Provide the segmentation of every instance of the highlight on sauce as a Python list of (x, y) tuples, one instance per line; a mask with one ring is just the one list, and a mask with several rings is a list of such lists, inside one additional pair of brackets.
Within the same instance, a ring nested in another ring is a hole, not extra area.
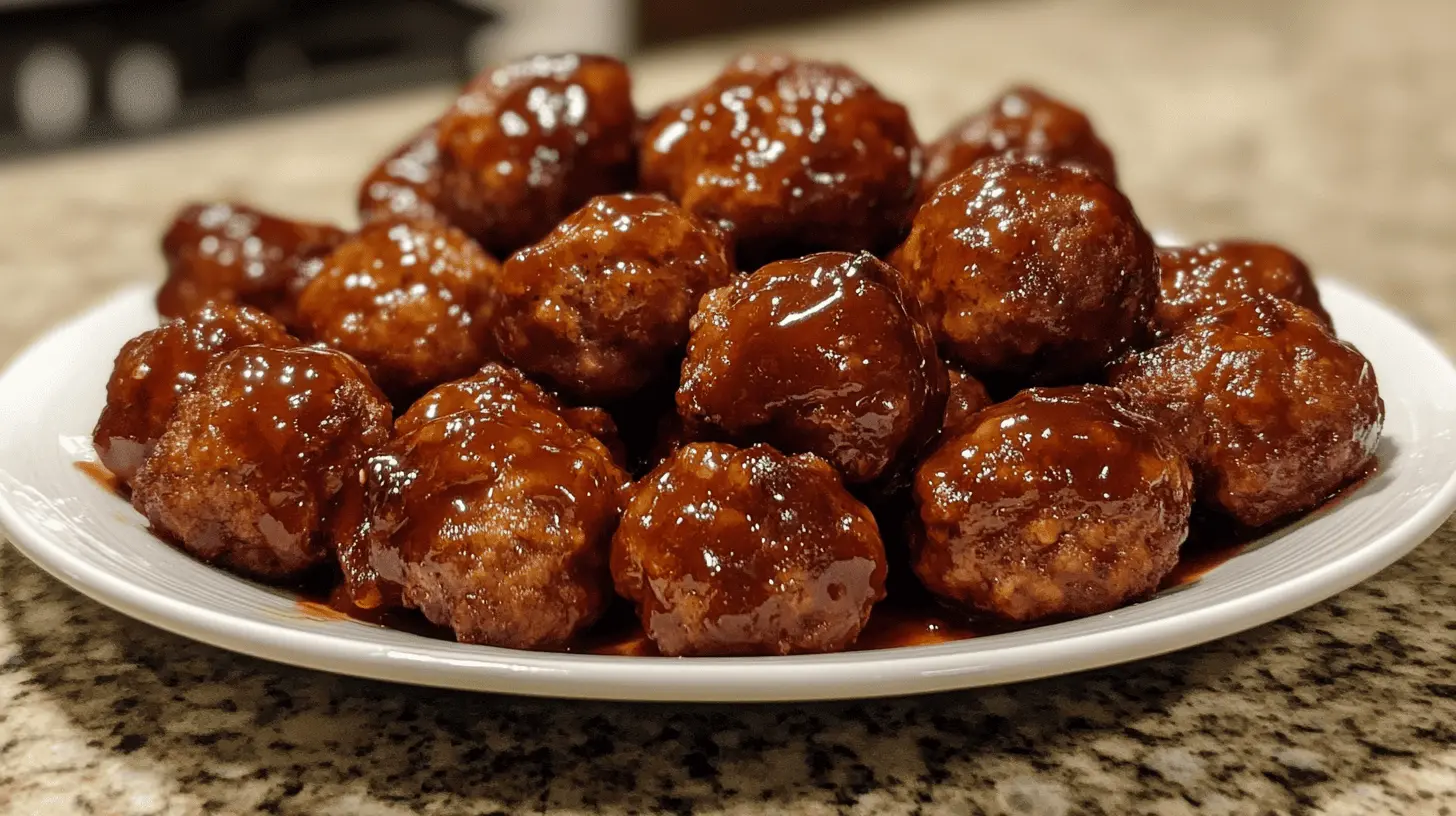
[[(861, 651), (941, 644), (1032, 628), (990, 620), (975, 621), (937, 604), (933, 596), (906, 580), (875, 606), (867, 624), (849, 651)], [(421, 613), (407, 608), (364, 609), (355, 605), (341, 583), (324, 581), (297, 588), (297, 609), (304, 617), (324, 621), (353, 621), (439, 640), (452, 641), (456, 638), (448, 628), (430, 623)], [(1274, 529), (1248, 530), (1214, 518), (1197, 518), (1181, 550), (1178, 563), (1160, 584), (1159, 592), (1194, 583), (1243, 552), (1246, 546)], [(627, 603), (617, 598), (597, 624), (563, 650), (569, 653), (632, 657), (659, 655)], [(104, 490), (128, 498), (118, 479), (98, 462), (77, 461), (75, 467)], [(1374, 469), (1329, 498), (1315, 510), (1301, 518), (1330, 512), (1374, 475)]]

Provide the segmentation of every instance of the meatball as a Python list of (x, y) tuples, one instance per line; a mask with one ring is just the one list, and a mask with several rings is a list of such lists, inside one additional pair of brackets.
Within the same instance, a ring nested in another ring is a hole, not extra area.
[(180, 212), (162, 239), (162, 249), (169, 272), (156, 297), (157, 310), (165, 317), (183, 317), (210, 301), (242, 303), (263, 310), (291, 327), (295, 300), (315, 269), (310, 263), (327, 254), (347, 237), (345, 232), (330, 225), (288, 220), (241, 204), (191, 204)]
[(1009, 154), (1040, 158), (1052, 163), (1066, 163), (1082, 166), (1116, 185), (1117, 177), (1114, 159), (1108, 148), (1096, 134), (1087, 116), (1080, 111), (1034, 88), (1014, 87), (993, 100), (988, 107), (955, 123), (938, 139), (925, 148), (925, 168), (920, 180), (921, 200), (928, 199), (940, 185), (985, 158)]
[(735, 241), (740, 255), (748, 265), (820, 250), (885, 250), (902, 236), (914, 195), (920, 157), (917, 139), (904, 107), (887, 99), (855, 72), (841, 65), (799, 60), (782, 55), (744, 55), (733, 62), (713, 82), (695, 94), (661, 108), (642, 136), (641, 183), (644, 189), (666, 193), (695, 215), (722, 225)]
[(1156, 255), (1161, 277), (1161, 293), (1151, 314), (1151, 329), (1161, 338), (1201, 316), (1216, 312), (1261, 294), (1269, 294), (1306, 307), (1328, 325), (1331, 320), (1321, 305), (1318, 292), (1308, 269), (1300, 259), (1283, 248), (1271, 244), (1232, 240), (1181, 247), (1159, 247)]
[(772, 655), (839, 651), (852, 644), (867, 621), (873, 605), (884, 596), (885, 552), (873, 515), (844, 489), (834, 469), (812, 455), (788, 456), (761, 444), (745, 449), (714, 443), (695, 443), (684, 446), (636, 486), (612, 543), (611, 566), (617, 592), (635, 603), (647, 635), (665, 655)]
[(434, 220), (442, 217), (437, 208), (441, 193), (441, 170), (438, 146), (438, 123), (432, 123), (378, 164), (362, 182), (358, 197), (358, 211), (362, 222), (405, 220)]
[(343, 350), (363, 362), (381, 388), (396, 398), (414, 396), (436, 384), (469, 375), (493, 355), (485, 325), (474, 314), (486, 300), (500, 266), (463, 232), (434, 221), (377, 222), (366, 226), (325, 259), (322, 270), (304, 291), (298, 302), (298, 324), (304, 337)]
[(1102, 385), (1031, 389), (977, 414), (961, 434), (951, 437), (920, 466), (913, 489), (919, 520), (910, 539), (914, 571), (928, 590), (971, 611), (1016, 621), (1097, 614), (1153, 592), (1175, 563), (1187, 532), (1193, 497), (1193, 476), (1175, 444), (1150, 420), (1126, 407), (1126, 396)]
[(983, 384), (973, 377), (953, 368), (948, 368), (948, 397), (944, 415), (943, 430), (944, 434), (953, 435), (964, 429), (974, 415), (994, 403)]
[(107, 401), (92, 435), (100, 461), (124, 483), (129, 483), (166, 427), (180, 396), (194, 389), (211, 361), (220, 354), (245, 345), (292, 346), (297, 344), (280, 323), (255, 309), (223, 303), (209, 303), (184, 318), (178, 318), (129, 340), (120, 350), (107, 386)]
[(1158, 288), (1153, 244), (1125, 196), (1103, 179), (1083, 169), (1014, 159), (987, 159), (942, 185), (915, 217), (911, 233), (891, 261), (911, 282), (946, 355), (975, 377), (1051, 385), (1089, 379), (1141, 337)]
[(496, 363), (488, 363), (480, 371), (468, 378), (443, 384), (426, 393), (395, 421), (395, 434), (401, 436), (410, 433), (430, 422), (459, 413), (473, 411), (497, 412), (503, 410), (544, 411), (565, 421), (569, 426), (595, 437), (608, 449), (619, 464), (625, 463), (625, 456), (615, 423), (610, 414), (600, 408), (567, 406), (516, 370)]
[(247, 576), (273, 581), (293, 580), (329, 558), (328, 518), (345, 481), (356, 477), (363, 456), (390, 438), (390, 407), (361, 366), (349, 356), (328, 349), (244, 346), (215, 359), (196, 388), (182, 396), (164, 434), (134, 478), (132, 502), (156, 530), (172, 538), (195, 557)]
[(1372, 365), (1352, 346), (1337, 339), (1319, 315), (1290, 302), (1264, 295), (1225, 311), (1200, 318), (1171, 334), (1161, 345), (1131, 355), (1109, 371), (1110, 382), (1126, 391), (1146, 413), (1156, 418), (1181, 441), (1198, 477), (1200, 500), (1247, 526), (1258, 527), (1317, 505), (1343, 485), (1363, 474), (1373, 462), (1385, 416)]
[(543, 237), (558, 221), (596, 195), (631, 189), (636, 180), (636, 116), (630, 96), (630, 80), (626, 67), (618, 60), (600, 55), (533, 56), (486, 72), (477, 77), (439, 123), (442, 204), (449, 218), (475, 237), (488, 250), (502, 257)]
[(523, 649), (557, 649), (598, 618), (610, 598), (609, 543), (619, 517), (627, 478), (596, 439), (543, 412), (505, 408), (462, 412), (428, 422), (388, 443), (366, 462), (362, 501), (364, 522), (356, 527), (364, 557), (340, 561), (346, 572), (363, 560), (368, 571), (348, 577), (350, 589), (364, 591), (363, 604), (397, 596), (406, 606), (417, 608), (432, 622), (452, 629), (460, 641)]
[(834, 464), (848, 482), (865, 483), (903, 472), (940, 429), (946, 403), (946, 375), (914, 298), (906, 293), (897, 271), (870, 255), (829, 252), (771, 264), (708, 295), (694, 320), (676, 404), (689, 426), (707, 425), (740, 442), (763, 441), (789, 453), (811, 452)]
[(518, 252), (504, 264), (491, 318), (494, 339), (503, 357), (574, 398), (589, 401), (612, 401), (632, 394), (648, 383), (681, 349), (688, 337), (689, 323), (704, 292), (729, 282), (734, 272), (721, 234), (668, 201), (656, 195), (624, 194), (598, 197), (562, 222), (541, 242)]

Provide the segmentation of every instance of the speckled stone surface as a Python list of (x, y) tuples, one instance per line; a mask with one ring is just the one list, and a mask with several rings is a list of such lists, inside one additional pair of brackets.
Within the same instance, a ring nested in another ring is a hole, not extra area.
[[(1365, 584), (1278, 623), (1182, 653), (1108, 670), (1001, 689), (852, 704), (685, 707), (554, 702), (414, 689), (293, 670), (190, 643), (119, 616), (62, 587), (8, 548), (0, 549), (0, 813), (172, 814), (266, 812), (292, 814), (696, 813), (861, 814), (1443, 814), (1456, 810), (1456, 568), (1447, 554), (1456, 532), (1450, 524), (1406, 559)], [(1324, 274), (1347, 278), (1397, 305), (1456, 350), (1456, 65), (1456, 5), (1448, 1), (1026, 2), (923, 7), (752, 40), (847, 59), (911, 106), (926, 135), (1011, 80), (1037, 81), (1087, 106), (1120, 156), (1126, 187), (1148, 223), (1192, 236), (1251, 234), (1290, 244)], [(45, 326), (126, 282), (157, 277), (157, 231), (185, 197), (240, 197), (292, 212), (348, 219), (354, 181), (373, 158), (445, 103), (445, 93), (420, 93), (171, 137), (163, 141), (0, 166), (0, 356), (8, 356)], [(654, 55), (639, 62), (641, 100), (648, 104), (702, 81), (740, 40)]]

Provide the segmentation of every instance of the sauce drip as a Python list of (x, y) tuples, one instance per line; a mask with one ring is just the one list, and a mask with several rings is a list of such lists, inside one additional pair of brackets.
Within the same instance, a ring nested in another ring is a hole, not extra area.
[[(942, 606), (927, 592), (907, 580), (873, 608), (871, 618), (850, 651), (862, 651), (939, 644), (1031, 628), (1040, 624), (1017, 624), (989, 619), (971, 619)], [(367, 610), (352, 604), (341, 584), (303, 590), (297, 607), (304, 616), (322, 620), (351, 620), (442, 640), (455, 640), (449, 629), (431, 624), (421, 613), (411, 609)], [(629, 603), (618, 599), (599, 621), (563, 651), (570, 653), (621, 656), (658, 656), (657, 650), (645, 634)], [(1247, 543), (1262, 533), (1220, 530), (1216, 533), (1190, 540), (1176, 568), (1162, 581), (1161, 590), (1191, 583), (1239, 553)]]
[[(869, 622), (850, 651), (861, 651), (938, 644), (1015, 631), (1045, 623), (1023, 625), (966, 618), (939, 605), (932, 596), (912, 582), (895, 582), (890, 595), (875, 606)], [(1259, 529), (1241, 528), (1220, 519), (1196, 516), (1176, 567), (1163, 579), (1160, 592), (1192, 583), (1242, 552), (1246, 545), (1286, 524), (1330, 512), (1376, 473), (1374, 468), (1336, 493), (1314, 510), (1278, 525)], [(430, 623), (420, 612), (410, 609), (367, 610), (353, 605), (336, 575), (331, 574), (313, 584), (298, 588), (297, 609), (303, 616), (319, 620), (351, 620), (440, 640), (455, 640), (449, 629)], [(610, 607), (601, 620), (564, 651), (571, 653), (622, 656), (657, 656), (656, 649), (644, 633), (628, 602), (619, 600)], [(127, 499), (127, 492), (116, 477), (97, 462), (76, 462), (74, 467), (107, 490)]]
[(337, 574), (330, 574), (327, 579), (299, 588), (298, 609), (303, 616), (318, 620), (351, 620), (433, 639), (454, 640), (454, 636), (450, 629), (433, 624), (416, 610), (399, 608), (367, 609), (354, 605)]
[(130, 498), (130, 489), (121, 482), (120, 478), (99, 462), (87, 461), (76, 461), (73, 466), (105, 490), (129, 502)]

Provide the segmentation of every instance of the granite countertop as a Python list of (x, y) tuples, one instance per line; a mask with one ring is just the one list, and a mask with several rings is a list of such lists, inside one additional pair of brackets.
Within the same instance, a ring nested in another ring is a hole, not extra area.
[[(340, 815), (517, 813), (1078, 814), (1450, 813), (1456, 806), (1456, 573), (1444, 550), (1456, 540), (1451, 522), (1409, 557), (1358, 587), (1290, 618), (1213, 644), (1122, 667), (1005, 688), (863, 703), (754, 706), (628, 705), (534, 700), (393, 686), (282, 667), (200, 645), (128, 620), (63, 587), (7, 547), (0, 549), (0, 813), (180, 814), (230, 812)], [(1401, 308), (1456, 350), (1456, 92), (1456, 5), (1447, 0), (1158, 2), (1032, 0), (923, 7), (753, 39), (848, 60), (910, 106), (927, 134), (1013, 79), (1037, 82), (1087, 106), (1119, 154), (1126, 188), (1148, 224), (1191, 236), (1260, 235), (1295, 247), (1323, 274), (1348, 279)], [(0, 356), (8, 356), (47, 325), (128, 282), (158, 277), (157, 232), (179, 202), (189, 197), (238, 197), (299, 214), (349, 218), (355, 180), (378, 154), (444, 105), (445, 91), (421, 92), (0, 167)], [(642, 102), (651, 103), (703, 80), (743, 39), (654, 54), (637, 63)]]

